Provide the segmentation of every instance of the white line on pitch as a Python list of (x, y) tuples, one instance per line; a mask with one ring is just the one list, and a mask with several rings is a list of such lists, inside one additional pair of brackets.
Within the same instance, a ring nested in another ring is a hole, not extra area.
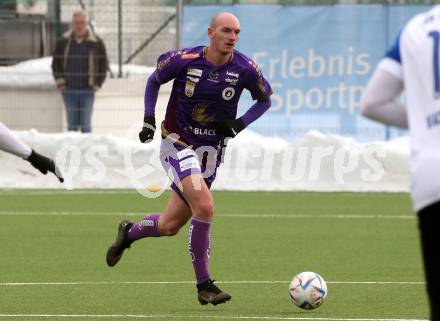
[(322, 215), (290, 214), (267, 214), (261, 213), (263, 214), (216, 214), (217, 217), (227, 217), (248, 218), (246, 217), (253, 218), (320, 218), (343, 219), (408, 219), (412, 220), (416, 217), (413, 215), (372, 215), (368, 214), (364, 215), (340, 214), (328, 215)]
[(430, 321), (425, 319), (402, 319), (396, 318), (392, 319), (368, 318), (347, 318), (325, 317), (288, 317), (266, 316), (238, 316), (200, 315), (146, 315), (138, 314), (140, 315), (128, 314), (53, 314), (0, 314), (0, 318), (22, 317), (21, 318), (27, 317), (46, 318), (121, 318), (154, 319), (160, 318), (164, 319), (169, 318), (202, 319), (224, 319), (228, 320), (235, 319), (272, 320), (305, 320), (328, 321)]
[[(313, 218), (344, 219), (387, 219), (408, 220), (412, 220), (417, 217), (414, 215), (372, 215), (368, 214), (364, 215), (342, 214), (322, 215), (290, 214), (271, 214), (267, 213), (255, 214), (249, 214), (237, 213), (235, 214), (216, 214), (215, 217), (242, 218), (276, 218), (305, 219)], [(136, 216), (136, 217), (145, 215), (148, 213), (132, 212), (104, 212), (82, 211), (75, 211), (71, 212), (65, 211), (0, 211), (0, 216), (11, 216), (18, 215), (35, 216)]]
[(12, 195), (19, 195), (17, 196), (26, 195), (75, 195), (106, 194), (137, 194), (137, 192), (133, 190), (101, 190), (89, 189), (67, 190), (56, 190), (58, 189), (50, 190), (30, 190), (12, 189), (10, 190), (0, 190), (0, 196), (5, 195), (7, 196)]
[[(194, 281), (120, 281), (122, 282), (114, 281), (103, 281), (101, 282), (86, 281), (82, 282), (8, 282), (0, 283), (0, 286), (41, 286), (64, 285), (136, 285), (134, 284), (143, 285), (155, 285), (178, 284), (194, 284)], [(342, 284), (365, 285), (424, 285), (426, 282), (410, 281), (407, 282), (403, 281), (329, 281), (328, 284)], [(282, 281), (276, 280), (272, 281), (264, 280), (239, 280), (237, 281), (217, 281), (217, 283), (226, 284), (275, 284), (273, 283), (282, 284), (290, 284), (289, 280)]]
[[(0, 188), (0, 196), (5, 195), (15, 195), (19, 196), (24, 195), (72, 195), (95, 194), (129, 194), (138, 195), (138, 192), (132, 188), (128, 187), (128, 188), (103, 189), (89, 188), (80, 188), (71, 190), (63, 189), (36, 189), (14, 188)], [(387, 197), (390, 195), (408, 195), (409, 193), (404, 191), (388, 192), (383, 192), (373, 191), (371, 192), (353, 191), (295, 191), (295, 193), (306, 194), (338, 194), (340, 195), (355, 194), (359, 197), (371, 197), (372, 195), (376, 198), (381, 197)], [(291, 191), (259, 191), (237, 190), (213, 190), (220, 193), (224, 192), (228, 193), (232, 192), (247, 193), (253, 193), (257, 192), (266, 193), (291, 193)], [(169, 187), (166, 191), (170, 191)]]

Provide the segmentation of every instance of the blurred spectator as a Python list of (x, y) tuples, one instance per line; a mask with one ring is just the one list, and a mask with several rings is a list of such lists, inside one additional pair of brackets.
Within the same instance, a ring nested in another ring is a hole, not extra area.
[(89, 27), (88, 14), (84, 11), (77, 11), (73, 13), (72, 24), (72, 28), (65, 33), (62, 38), (57, 41), (53, 56), (52, 68), (57, 87), (61, 91), (66, 109), (68, 128), (69, 131), (76, 131), (80, 129), (83, 133), (91, 132), (91, 119), (95, 93), (102, 85), (106, 77), (106, 71), (108, 67), (108, 60), (104, 43)]

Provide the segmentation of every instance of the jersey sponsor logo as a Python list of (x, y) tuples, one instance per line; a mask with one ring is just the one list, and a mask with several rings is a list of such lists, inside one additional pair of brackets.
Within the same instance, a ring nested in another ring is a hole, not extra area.
[(215, 129), (197, 128), (199, 127), (186, 126), (184, 129), (185, 131), (190, 133), (192, 134), (206, 136), (215, 136), (216, 134)]
[(227, 101), (231, 100), (234, 97), (235, 93), (235, 89), (232, 87), (228, 87), (223, 90), (222, 95), (223, 99)]
[(196, 122), (204, 126), (208, 125), (210, 123), (214, 120), (214, 115), (208, 115), (207, 112), (208, 104), (200, 103), (202, 104), (198, 104), (193, 108), (192, 115), (192, 119)]
[(239, 74), (237, 73), (227, 71), (226, 74), (226, 76), (232, 77), (239, 78)]
[(238, 82), (239, 77), (239, 73), (236, 72), (226, 71), (226, 75), (225, 82), (230, 84), (231, 85), (236, 85)]
[(187, 72), (187, 75), (189, 75), (197, 77), (201, 77), (202, 75), (203, 70), (194, 68), (189, 68)]
[(200, 171), (200, 164), (197, 158), (195, 157), (189, 157), (179, 162), (180, 169), (182, 172), (189, 169), (199, 169)]
[(238, 83), (238, 79), (236, 78), (225, 78), (225, 82), (230, 84), (231, 85), (236, 85)]
[(188, 97), (192, 97), (194, 93), (194, 91), (196, 84), (194, 82), (188, 81), (187, 80), (185, 87), (185, 95)]
[(181, 57), (183, 59), (190, 59), (199, 58), (200, 56), (200, 54), (198, 53), (189, 53), (187, 54), (182, 54)]
[(191, 82), (198, 83), (200, 79), (196, 77), (188, 76), (187, 74), (187, 79), (191, 81)]
[(216, 134), (215, 129), (201, 128), (196, 128), (198, 127), (194, 128), (193, 129), (193, 133), (197, 135), (208, 136), (215, 136)]

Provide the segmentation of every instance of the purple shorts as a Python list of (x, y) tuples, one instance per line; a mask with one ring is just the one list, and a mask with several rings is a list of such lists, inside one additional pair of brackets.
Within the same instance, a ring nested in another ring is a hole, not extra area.
[(187, 203), (181, 192), (181, 180), (190, 175), (195, 174), (202, 174), (206, 184), (210, 188), (216, 176), (217, 167), (222, 163), (222, 153), (224, 146), (220, 143), (218, 147), (208, 146), (204, 146), (194, 149), (189, 147), (185, 147), (172, 143), (169, 139), (163, 138), (161, 143), (160, 154), (160, 158), (162, 166), (172, 182), (171, 188), (178, 193), (181, 198)]

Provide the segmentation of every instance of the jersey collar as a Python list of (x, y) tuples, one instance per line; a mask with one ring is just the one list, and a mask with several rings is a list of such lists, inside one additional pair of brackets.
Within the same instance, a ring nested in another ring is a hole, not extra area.
[[(202, 57), (208, 62), (209, 62), (206, 57), (208, 47), (206, 45), (204, 48), (203, 46), (202, 53)], [(232, 51), (232, 53), (229, 59), (224, 65), (226, 65), (233, 61), (234, 55), (234, 51)]]

